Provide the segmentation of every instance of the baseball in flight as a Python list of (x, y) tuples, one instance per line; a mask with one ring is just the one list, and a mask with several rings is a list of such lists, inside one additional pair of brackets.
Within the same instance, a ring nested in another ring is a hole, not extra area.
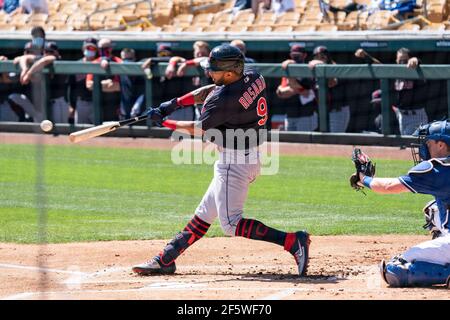
[(49, 120), (43, 120), (40, 124), (41, 129), (45, 132), (47, 132), (51, 131), (53, 127), (53, 123)]

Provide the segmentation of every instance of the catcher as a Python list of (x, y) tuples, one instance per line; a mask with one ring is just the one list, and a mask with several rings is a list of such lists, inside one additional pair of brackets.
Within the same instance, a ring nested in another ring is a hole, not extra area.
[(409, 192), (434, 195), (435, 200), (427, 204), (424, 210), (426, 222), (424, 227), (432, 232), (432, 239), (414, 246), (405, 252), (392, 258), (389, 262), (381, 261), (380, 270), (383, 280), (392, 287), (414, 287), (446, 284), (450, 288), (450, 188), (450, 122), (446, 121), (435, 121), (421, 126), (412, 134), (418, 137), (419, 143), (411, 146), (415, 166), (405, 175), (395, 178), (374, 178), (375, 168), (370, 159), (358, 149), (354, 151), (352, 159), (357, 169), (357, 173), (352, 175), (350, 179), (351, 186), (358, 190), (362, 188), (367, 188), (377, 193), (390, 194)]

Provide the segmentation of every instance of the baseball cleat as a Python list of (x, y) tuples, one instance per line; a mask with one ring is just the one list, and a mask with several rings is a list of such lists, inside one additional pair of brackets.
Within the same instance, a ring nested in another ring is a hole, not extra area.
[(157, 256), (155, 257), (149, 261), (142, 264), (137, 265), (132, 268), (132, 271), (140, 275), (144, 275), (167, 274), (171, 274), (175, 273), (176, 269), (175, 261), (168, 265), (163, 265), (160, 260), (160, 256)]
[(299, 231), (295, 233), (296, 238), (294, 243), (292, 247), (289, 251), (294, 256), (298, 269), (299, 276), (304, 276), (306, 275), (309, 259), (309, 247), (310, 243), (309, 234), (305, 231)]

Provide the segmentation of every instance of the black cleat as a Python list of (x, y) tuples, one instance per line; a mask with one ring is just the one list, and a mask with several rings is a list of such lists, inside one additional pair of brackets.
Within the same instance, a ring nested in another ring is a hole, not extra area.
[(175, 262), (170, 263), (172, 264), (166, 265), (162, 264), (160, 256), (157, 256), (147, 262), (134, 266), (133, 265), (132, 271), (140, 275), (145, 275), (168, 274), (174, 274), (176, 270), (176, 267)]
[(309, 234), (305, 231), (299, 231), (295, 233), (296, 238), (292, 248), (288, 251), (294, 256), (298, 269), (299, 276), (306, 276), (309, 259), (309, 247), (310, 243)]

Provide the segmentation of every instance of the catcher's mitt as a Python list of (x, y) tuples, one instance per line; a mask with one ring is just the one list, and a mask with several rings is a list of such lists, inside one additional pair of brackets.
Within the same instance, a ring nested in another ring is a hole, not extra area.
[(352, 155), (352, 160), (354, 164), (357, 172), (350, 177), (350, 183), (351, 187), (358, 191), (362, 190), (364, 188), (356, 183), (360, 182), (359, 172), (366, 176), (373, 177), (375, 174), (375, 164), (371, 161), (369, 157), (358, 148), (354, 148)]

